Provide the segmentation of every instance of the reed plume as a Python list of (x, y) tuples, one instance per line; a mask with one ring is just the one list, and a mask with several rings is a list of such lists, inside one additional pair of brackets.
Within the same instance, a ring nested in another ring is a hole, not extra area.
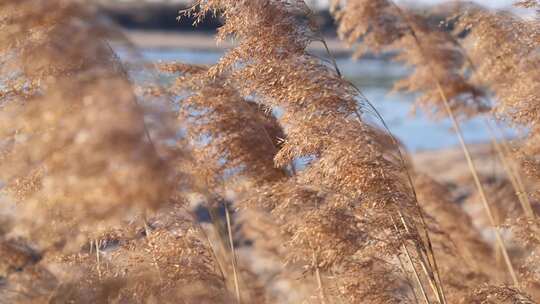
[[(533, 303), (540, 295), (538, 263), (540, 245), (534, 198), (520, 212), (516, 203), (522, 190), (534, 189), (535, 181), (521, 181), (510, 175), (509, 182), (474, 176), (475, 184), (485, 183), (494, 201), (487, 207), (490, 224), (507, 232), (503, 236), (519, 275), (519, 286), (506, 286), (506, 274), (493, 264), (499, 253), (484, 237), (479, 217), (464, 213), (469, 201), (485, 200), (483, 191), (468, 197), (462, 206), (447, 187), (415, 170), (373, 104), (351, 83), (343, 78), (335, 59), (326, 60), (310, 54), (307, 49), (312, 43), (321, 43), (332, 57), (307, 4), (300, 0), (199, 0), (184, 13), (198, 21), (212, 13), (223, 18), (217, 40), (231, 39), (236, 42), (215, 65), (207, 66), (170, 62), (158, 66), (166, 77), (177, 77), (170, 89), (146, 79), (151, 65), (139, 59), (131, 66), (115, 54), (119, 43), (131, 54), (136, 52), (116, 28), (105, 20), (95, 4), (76, 0), (3, 1), (0, 8), (0, 303), (419, 303)], [(519, 157), (531, 176), (540, 175), (537, 162), (537, 69), (538, 20), (523, 20), (506, 13), (493, 13), (471, 5), (445, 25), (435, 25), (431, 18), (397, 7), (392, 1), (334, 0), (332, 12), (339, 23), (338, 34), (351, 44), (357, 44), (356, 54), (391, 52), (396, 60), (415, 68), (409, 76), (396, 84), (395, 90), (420, 93), (416, 105), (438, 118), (450, 113), (458, 131), (458, 120), (490, 112), (526, 129), (523, 143), (516, 141)], [(516, 5), (535, 8), (538, 1), (519, 1)], [(503, 155), (510, 155), (508, 146), (502, 146)], [(207, 213), (213, 225), (205, 224)]]
[[(204, 303), (231, 302), (210, 248), (183, 210), (182, 191), (183, 167), (178, 167), (185, 155), (185, 150), (176, 146), (176, 127), (167, 113), (156, 105), (149, 107), (141, 101), (126, 71), (108, 44), (111, 39), (119, 39), (117, 32), (101, 20), (94, 6), (76, 1), (24, 1), (4, 2), (0, 5), (2, 36), (2, 93), (0, 101), (0, 179), (3, 183), (2, 214), (10, 217), (6, 231), (2, 231), (2, 283), (0, 289), (2, 300), (11, 303), (87, 303), (125, 301), (139, 303), (158, 301), (166, 303)], [(15, 244), (26, 240), (32, 250)], [(148, 218), (155, 210), (157, 219)]]
[[(274, 166), (273, 159), (284, 136), (283, 131), (277, 122), (270, 109), (242, 97), (233, 86), (220, 77), (210, 79), (203, 76), (207, 71), (207, 67), (175, 63), (161, 66), (161, 70), (180, 74), (172, 90), (175, 95), (183, 96), (179, 101), (179, 120), (188, 142), (193, 146), (194, 159), (197, 164), (196, 178), (200, 180), (201, 186), (194, 189), (210, 199), (206, 207), (210, 209), (211, 214), (222, 207), (216, 204), (232, 198), (232, 209), (236, 210), (235, 197), (240, 196), (248, 189), (283, 179), (290, 173)], [(254, 208), (234, 212), (235, 220), (233, 229), (239, 229), (242, 234), (251, 234), (254, 238), (253, 230), (249, 230), (261, 224), (257, 220), (265, 217), (266, 211), (261, 209)], [(249, 240), (255, 243), (251, 255), (263, 254), (272, 258), (279, 258), (279, 253), (265, 250), (275, 246), (276, 240), (267, 240), (257, 237)], [(248, 270), (252, 266), (241, 260), (237, 266)], [(244, 280), (243, 285), (247, 285), (252, 291), (254, 279)], [(221, 238), (227, 240), (229, 232), (223, 231)], [(219, 217), (211, 215), (213, 222), (222, 221)], [(248, 301), (254, 301), (253, 295), (246, 295)], [(223, 241), (229, 248), (231, 242)], [(225, 230), (217, 223), (218, 230)], [(241, 275), (253, 276), (248, 272)], [(266, 297), (274, 297), (268, 293)], [(270, 232), (274, 227), (268, 227)], [(287, 272), (283, 269), (282, 275)]]
[(458, 24), (457, 31), (467, 31), (467, 34), (461, 43), (477, 68), (473, 76), (473, 81), (479, 85), (487, 87), (497, 100), (494, 110), (499, 117), (512, 123), (518, 127), (530, 128), (525, 142), (519, 149), (519, 155), (527, 172), (534, 176), (537, 171), (538, 165), (535, 158), (538, 148), (537, 130), (536, 126), (539, 118), (538, 101), (539, 58), (537, 52), (539, 37), (539, 28), (537, 20), (526, 21), (507, 13), (492, 13), (479, 7), (473, 7), (461, 16)]
[[(165, 158), (173, 153), (159, 155), (159, 140), (150, 141), (144, 122), (144, 113), (125, 75), (119, 71), (104, 36), (99, 34), (99, 27), (90, 25), (81, 27), (80, 21), (88, 11), (74, 2), (56, 2), (22, 1), (2, 8), (3, 13), (12, 11), (14, 18), (7, 18), (4, 25), (12, 30), (10, 40), (20, 43), (4, 45), (8, 64), (16, 67), (10, 75), (25, 83), (25, 94), (9, 94), (2, 99), (1, 122), (2, 146), (1, 179), (6, 182), (6, 190), (14, 195), (12, 199), (19, 201), (21, 219), (21, 227), (36, 237), (40, 236), (58, 245), (57, 237), (73, 234), (73, 244), (80, 243), (78, 232), (85, 234), (99, 230), (99, 226), (134, 211), (155, 208), (166, 202), (173, 188), (174, 173), (165, 166)], [(53, 16), (33, 16), (43, 8), (54, 9)], [(71, 36), (71, 44), (65, 44), (65, 38)], [(140, 188), (139, 183), (147, 185)]]
[(278, 180), (286, 176), (286, 172), (274, 166), (273, 159), (279, 147), (279, 142), (284, 136), (280, 126), (276, 122), (271, 110), (254, 102), (245, 99), (230, 85), (223, 79), (218, 78), (209, 80), (199, 79), (195, 76), (191, 79), (185, 77), (178, 80), (178, 87), (188, 89), (188, 97), (180, 101), (181, 110), (179, 116), (187, 136), (195, 147), (195, 154), (200, 157), (201, 167), (208, 167), (208, 181), (207, 186), (211, 188), (219, 188), (220, 184), (230, 182), (235, 176), (248, 178), (250, 182), (256, 184)]
[(332, 10), (338, 24), (338, 33), (341, 39), (345, 40), (348, 44), (355, 47), (355, 56), (359, 57), (369, 51), (379, 54), (383, 52), (394, 54), (393, 60), (402, 63), (413, 68), (411, 74), (397, 82), (393, 88), (398, 91), (413, 92), (421, 93), (416, 102), (416, 106), (437, 119), (447, 115), (440, 91), (434, 79), (439, 81), (442, 92), (447, 99), (449, 106), (453, 112), (463, 117), (470, 117), (489, 110), (491, 105), (484, 95), (483, 89), (474, 85), (466, 75), (466, 71), (470, 69), (467, 59), (446, 28), (421, 15), (397, 6), (391, 1), (374, 1), (354, 0), (344, 1), (334, 0)]
[(419, 201), (428, 216), (428, 222), (432, 227), (432, 240), (435, 254), (440, 262), (441, 279), (444, 283), (447, 291), (448, 301), (452, 303), (458, 303), (478, 286), (487, 282), (492, 282), (495, 277), (500, 276), (500, 270), (492, 267), (491, 262), (494, 258), (494, 252), (490, 245), (486, 242), (473, 223), (471, 218), (462, 207), (452, 200), (452, 196), (448, 189), (428, 176), (420, 174), (414, 178)]
[[(372, 291), (379, 291), (381, 295), (373, 297), (395, 302), (407, 296), (398, 291), (406, 286), (403, 274), (396, 273), (397, 258), (403, 245), (415, 244), (419, 255), (426, 255), (421, 238), (416, 230), (420, 216), (412, 194), (405, 181), (401, 164), (393, 155), (385, 153), (372, 126), (364, 122), (357, 104), (358, 91), (328, 67), (304, 51), (309, 42), (318, 39), (310, 18), (310, 12), (302, 1), (288, 3), (277, 1), (198, 1), (199, 11), (193, 15), (200, 16), (219, 10), (226, 21), (217, 36), (224, 39), (232, 35), (238, 42), (238, 46), (228, 52), (207, 74), (209, 78), (224, 77), (245, 96), (255, 96), (261, 104), (284, 111), (278, 118), (285, 131), (286, 137), (275, 158), (275, 165), (284, 168), (299, 159), (307, 159), (307, 166), (289, 181), (276, 183), (247, 198), (246, 206), (262, 204), (270, 209), (290, 239), (287, 243), (290, 252), (288, 261), (304, 264), (311, 271), (336, 271), (336, 275), (346, 274), (336, 288), (329, 287), (327, 291), (334, 291), (351, 301), (357, 301), (368, 289), (356, 289), (361, 285), (352, 274), (364, 265), (375, 264), (374, 269), (381, 270), (364, 273), (373, 277)], [(391, 216), (400, 224), (391, 225)], [(432, 266), (423, 260), (427, 269)], [(435, 293), (440, 292), (434, 282)]]
[[(460, 15), (457, 32), (465, 32), (462, 44), (477, 68), (471, 79), (478, 85), (486, 86), (497, 101), (493, 111), (501, 119), (518, 128), (528, 128), (514, 153), (525, 171), (537, 184), (538, 178), (537, 174), (539, 165), (537, 161), (538, 144), (537, 133), (538, 110), (536, 104), (539, 99), (538, 92), (538, 65), (540, 61), (537, 53), (539, 37), (538, 20), (524, 20), (509, 13), (499, 12), (493, 13), (475, 5)], [(531, 242), (526, 240), (521, 233), (521, 239), (523, 243), (519, 243), (520, 250), (525, 253), (526, 258), (520, 261), (522, 266), (520, 270), (524, 283), (533, 296), (537, 294), (537, 286), (531, 281), (532, 273), (538, 272), (533, 261), (538, 259), (536, 246), (530, 246)], [(526, 229), (524, 223), (528, 223), (526, 230), (530, 230), (529, 240), (539, 230), (535, 220), (534, 204), (531, 211), (526, 213), (528, 220), (519, 215), (507, 219), (514, 232)], [(539, 192), (529, 191), (524, 187), (525, 195), (531, 194), (536, 201)], [(529, 2), (521, 4), (533, 8), (533, 3)]]
[[(430, 26), (427, 19), (404, 10), (391, 1), (376, 1), (368, 3), (361, 1), (346, 1), (349, 10), (338, 10), (336, 14), (340, 25), (341, 35), (352, 41), (362, 37), (367, 42), (367, 46), (376, 51), (383, 49), (398, 52), (396, 58), (414, 66), (415, 70), (410, 76), (397, 84), (397, 88), (406, 88), (412, 91), (418, 91), (428, 98), (419, 100), (427, 107), (427, 112), (438, 112), (442, 109), (451, 120), (468, 163), (485, 211), (494, 230), (497, 243), (501, 249), (507, 268), (515, 286), (519, 286), (518, 278), (500, 232), (497, 227), (497, 223), (469, 150), (464, 140), (458, 120), (459, 116), (472, 116), (489, 110), (492, 106), (486, 101), (489, 93), (485, 85), (479, 85), (474, 76), (481, 72), (475, 64), (475, 60), (466, 53), (456, 39), (446, 30)], [(395, 28), (401, 28), (400, 34), (394, 34), (397, 38), (380, 42), (370, 39), (379, 29), (375, 26), (382, 16)], [(531, 213), (530, 203), (519, 195), (525, 212)], [(508, 172), (513, 180), (521, 178), (512, 172)], [(335, 1), (336, 10), (340, 8), (340, 1)], [(521, 193), (520, 188), (516, 186), (515, 193)], [(507, 84), (500, 81), (498, 85), (507, 86)], [(353, 17), (362, 17), (359, 22)], [(501, 155), (502, 160), (506, 161), (506, 156)], [(530, 39), (527, 35), (525, 40)]]
[[(60, 302), (115, 302), (146, 303), (153, 301), (164, 303), (231, 303), (233, 299), (226, 288), (223, 276), (209, 246), (200, 235), (201, 231), (194, 226), (191, 219), (180, 207), (166, 209), (149, 218), (147, 229), (139, 224), (109, 232), (101, 237), (98, 246), (84, 252), (66, 256), (51, 262), (58, 264), (57, 275), (63, 282), (54, 294), (54, 298)], [(106, 288), (107, 293), (94, 293), (96, 286)], [(100, 265), (95, 258), (96, 253), (103, 257)], [(100, 272), (95, 271), (99, 268)]]

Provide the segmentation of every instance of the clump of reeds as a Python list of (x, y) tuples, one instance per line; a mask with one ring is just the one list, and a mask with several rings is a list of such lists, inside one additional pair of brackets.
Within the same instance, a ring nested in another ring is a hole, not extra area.
[[(97, 245), (82, 253), (62, 257), (60, 261), (53, 260), (53, 263), (59, 263), (58, 277), (65, 283), (53, 295), (61, 301), (82, 301), (86, 297), (102, 297), (93, 301), (143, 303), (150, 301), (157, 301), (161, 303), (230, 303), (232, 299), (226, 288), (222, 271), (201, 232), (181, 210), (173, 208), (156, 214), (148, 220), (148, 226), (129, 227), (138, 232), (134, 234), (128, 234), (125, 228), (110, 232), (102, 237)], [(100, 286), (110, 291), (100, 295), (93, 292), (96, 287)], [(101, 260), (94, 257), (101, 254)], [(110, 288), (111, 283), (115, 288)]]
[(487, 87), (497, 100), (494, 111), (501, 118), (509, 121), (519, 127), (530, 128), (526, 141), (520, 148), (520, 155), (525, 165), (525, 169), (534, 176), (538, 169), (536, 157), (538, 151), (537, 124), (539, 120), (538, 96), (539, 88), (539, 67), (540, 59), (537, 51), (540, 32), (538, 20), (524, 20), (509, 13), (493, 13), (479, 7), (471, 7), (465, 13), (460, 15), (457, 31), (467, 31), (467, 34), (461, 43), (476, 68), (472, 80), (480, 86)]
[[(265, 210), (253, 208), (247, 212), (242, 210), (235, 212), (235, 219), (240, 218), (240, 224), (224, 222), (217, 213), (220, 208), (227, 208), (226, 212), (232, 212), (226, 202), (231, 195), (236, 196), (252, 187), (258, 187), (270, 182), (278, 181), (289, 175), (288, 171), (274, 166), (273, 160), (284, 135), (282, 129), (269, 109), (244, 97), (222, 77), (210, 78), (203, 77), (208, 71), (208, 67), (177, 63), (162, 65), (161, 69), (167, 72), (180, 74), (172, 90), (174, 94), (180, 96), (178, 117), (187, 142), (192, 146), (193, 158), (197, 168), (197, 173), (193, 175), (198, 185), (192, 189), (207, 198), (206, 208), (210, 209), (210, 215), (215, 226), (220, 232), (223, 239), (227, 240), (228, 229), (233, 230), (241, 227), (241, 233), (254, 237), (253, 231), (244, 227), (251, 224), (253, 228), (261, 224), (256, 218), (265, 217)], [(252, 302), (257, 295), (239, 289), (246, 284), (250, 289), (255, 285), (245, 277), (246, 273), (239, 273), (234, 279), (240, 297)], [(232, 256), (236, 254), (233, 242), (225, 241), (224, 247), (234, 252), (225, 254), (225, 260), (230, 259), (235, 271), (251, 266), (242, 261), (238, 266)], [(256, 248), (273, 247), (277, 240), (252, 239)], [(270, 258), (275, 255), (262, 248)], [(248, 270), (247, 276), (251, 276)]]
[[(399, 272), (398, 260), (408, 255), (410, 266), (416, 270), (422, 265), (426, 273), (417, 275), (418, 282), (411, 285), (416, 293), (417, 283), (424, 284), (420, 276), (431, 281), (432, 291), (424, 291), (424, 297), (444, 297), (437, 278), (435, 262), (419, 231), (426, 229), (420, 221), (421, 211), (407, 182), (405, 168), (395, 153), (389, 153), (380, 140), (380, 133), (362, 119), (364, 109), (358, 107), (356, 97), (360, 93), (330, 68), (305, 51), (309, 42), (320, 39), (310, 19), (310, 12), (303, 2), (285, 3), (278, 1), (199, 1), (196, 16), (219, 10), (226, 21), (219, 33), (220, 38), (234, 37), (239, 45), (228, 52), (207, 74), (208, 79), (224, 78), (244, 96), (252, 96), (262, 105), (284, 111), (277, 119), (285, 131), (286, 137), (275, 157), (275, 165), (284, 169), (299, 159), (309, 158), (308, 165), (287, 181), (279, 182), (253, 194), (248, 193), (243, 206), (260, 206), (269, 209), (290, 240), (286, 242), (289, 261), (302, 264), (316, 275), (320, 284), (320, 299), (325, 302), (325, 292), (355, 302), (370, 293), (376, 293), (372, 301), (383, 299), (394, 301), (413, 295), (409, 292), (400, 294), (399, 290), (407, 288), (405, 275)], [(370, 275), (374, 285), (364, 286), (355, 280)], [(326, 277), (333, 272), (339, 283), (325, 286)], [(362, 265), (372, 265), (374, 271), (361, 271)]]
[(333, 11), (338, 24), (338, 35), (352, 46), (361, 38), (361, 43), (356, 47), (355, 56), (361, 56), (369, 51), (377, 53), (385, 52), (398, 54), (393, 59), (403, 63), (413, 68), (412, 73), (395, 84), (395, 90), (421, 93), (415, 104), (426, 112), (434, 115), (439, 118), (447, 116), (442, 94), (452, 111), (464, 116), (471, 116), (489, 110), (489, 103), (484, 97), (482, 89), (473, 85), (463, 71), (469, 69), (467, 59), (456, 44), (447, 29), (434, 21), (413, 11), (401, 8), (391, 1), (367, 1), (359, 0), (342, 2), (335, 0), (333, 4)]
[[(397, 83), (395, 88), (422, 93), (418, 102), (428, 113), (443, 114), (450, 118), (466, 157), (481, 201), (502, 252), (509, 273), (515, 286), (519, 287), (519, 280), (501, 233), (496, 226), (501, 224), (489, 203), (494, 195), (487, 195), (468, 148), (463, 138), (458, 118), (480, 115), (489, 110), (494, 113), (502, 113), (515, 122), (522, 120), (523, 124), (534, 129), (534, 100), (538, 100), (535, 88), (537, 57), (532, 51), (537, 45), (537, 21), (526, 22), (510, 15), (497, 14), (478, 8), (469, 8), (468, 12), (458, 17), (457, 35), (451, 32), (449, 27), (434, 24), (426, 17), (397, 5), (392, 1), (334, 1), (334, 11), (339, 24), (338, 32), (351, 44), (361, 39), (360, 54), (367, 49), (376, 52), (384, 51), (397, 53), (396, 59), (414, 67), (412, 74)], [(533, 209), (525, 191), (521, 177), (510, 161), (506, 144), (500, 144), (494, 137), (494, 143), (498, 150), (525, 213), (529, 218), (534, 217)], [(521, 149), (534, 145), (534, 134)], [(495, 92), (496, 102), (489, 101), (491, 92)], [(535, 160), (528, 159), (530, 172)], [(522, 104), (527, 110), (515, 108), (517, 104)], [(519, 27), (520, 34), (510, 30)], [(466, 37), (465, 45), (459, 37)], [(487, 20), (500, 20), (491, 24)], [(503, 38), (500, 32), (509, 34)], [(509, 35), (517, 35), (512, 40)], [(527, 6), (532, 4), (522, 3)]]
[[(8, 217), (9, 227), (2, 227), (2, 284), (0, 291), (3, 300), (13, 303), (77, 302), (84, 303), (123, 301), (146, 304), (150, 301), (200, 303), (228, 302), (228, 293), (211, 249), (197, 227), (182, 209), (183, 168), (178, 166), (184, 157), (186, 149), (176, 145), (176, 128), (167, 114), (156, 105), (151, 108), (136, 93), (135, 86), (110, 46), (110, 40), (120, 38), (117, 31), (108, 24), (102, 22), (94, 6), (78, 1), (26, 1), (4, 2), (0, 5), (2, 37), (2, 93), (0, 97), (0, 179), (2, 183), (2, 216)], [(158, 224), (150, 222), (148, 218), (157, 209)]]
[[(325, 43), (305, 1), (257, 0), (200, 0), (184, 13), (200, 20), (209, 13), (221, 15), (225, 24), (218, 30), (218, 39), (234, 39), (237, 43), (213, 66), (170, 63), (159, 65), (160, 71), (179, 77), (170, 89), (151, 83), (135, 83), (109, 43), (112, 39), (126, 42), (118, 30), (103, 20), (95, 6), (76, 0), (21, 0), (0, 3), (0, 184), (0, 302), (16, 303), (322, 303), (531, 303), (538, 294), (538, 270), (533, 266), (538, 260), (538, 222), (532, 206), (518, 191), (531, 187), (512, 172), (509, 178), (514, 190), (504, 182), (495, 204), (488, 204), (482, 183), (466, 148), (466, 154), (491, 226), (503, 226), (512, 232), (511, 262), (501, 235), (492, 247), (445, 186), (415, 170), (371, 102), (355, 86), (343, 78), (334, 59), (328, 63), (306, 51), (310, 43)], [(421, 92), (417, 105), (436, 116), (450, 115), (458, 132), (459, 119), (492, 112), (531, 129), (519, 153), (530, 174), (538, 172), (536, 126), (537, 118), (538, 23), (470, 7), (468, 13), (457, 16), (455, 32), (390, 1), (335, 0), (332, 8), (339, 24), (338, 33), (351, 44), (358, 43), (357, 56), (368, 52), (397, 52), (395, 59), (415, 67), (412, 74), (395, 85), (398, 90)], [(515, 286), (506, 286), (506, 274), (498, 267), (498, 255), (502, 252)], [(203, 224), (189, 203), (201, 203), (212, 225)], [(537, 1), (520, 1), (520, 6), (535, 7)], [(525, 210), (517, 212), (516, 199)], [(509, 157), (508, 146), (499, 147)]]
[[(171, 191), (174, 173), (165, 166), (164, 158), (171, 154), (159, 154), (158, 141), (150, 141), (144, 122), (144, 113), (127, 78), (119, 68), (104, 34), (99, 34), (99, 25), (93, 25), (94, 20), (85, 20), (87, 10), (74, 2), (49, 2), (23, 1), (3, 9), (12, 11), (13, 17), (5, 21), (6, 30), (14, 36), (7, 41), (17, 41), (18, 45), (6, 42), (4, 57), (9, 59), (7, 65), (13, 68), (6, 81), (21, 84), (6, 87), (7, 95), (2, 98), (1, 131), (3, 140), (2, 151), (1, 178), (6, 184), (5, 189), (13, 200), (19, 201), (18, 209), (27, 211), (18, 213), (21, 232), (45, 239), (53, 246), (64, 246), (66, 234), (72, 234), (70, 244), (79, 244), (78, 234), (99, 233), (100, 225), (106, 226), (108, 219), (116, 219), (137, 210), (154, 209), (165, 202)], [(42, 16), (37, 13), (41, 9), (55, 10), (54, 16)], [(71, 44), (64, 43), (69, 36)], [(139, 182), (147, 186), (141, 188)]]
[[(538, 67), (540, 60), (538, 53), (539, 24), (537, 19), (526, 20), (506, 12), (492, 12), (477, 6), (472, 6), (459, 14), (456, 32), (464, 34), (460, 42), (475, 68), (471, 79), (477, 86), (484, 86), (495, 100), (493, 112), (500, 119), (521, 130), (520, 139), (513, 146), (513, 152), (508, 147), (506, 153), (519, 161), (524, 172), (531, 178), (528, 184), (538, 185), (538, 140), (537, 136), (538, 112), (537, 104), (539, 99), (538, 90)], [(517, 238), (516, 246), (519, 253), (516, 257), (519, 263), (519, 274), (524, 286), (533, 296), (537, 296), (538, 288), (535, 275), (538, 271), (534, 261), (538, 261), (537, 246), (534, 240), (539, 228), (536, 218), (538, 216), (534, 202), (538, 197), (538, 191), (533, 187), (524, 186), (520, 179), (509, 177), (513, 184), (517, 183), (519, 189), (516, 193), (521, 203), (524, 197), (523, 213), (510, 210), (504, 214), (506, 222)], [(539, 4), (532, 1), (517, 4), (527, 7), (533, 7)], [(498, 203), (502, 206), (510, 205), (507, 199)], [(523, 231), (529, 231), (528, 236), (523, 235)], [(529, 197), (533, 199), (533, 203), (529, 203)]]

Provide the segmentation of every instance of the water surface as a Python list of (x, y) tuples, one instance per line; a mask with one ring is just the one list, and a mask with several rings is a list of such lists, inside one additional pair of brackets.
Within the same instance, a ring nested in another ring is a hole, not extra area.
[[(421, 113), (412, 114), (410, 109), (415, 97), (409, 94), (392, 92), (391, 88), (394, 81), (407, 74), (408, 70), (399, 64), (378, 59), (368, 59), (354, 60), (347, 58), (340, 58), (336, 61), (344, 76), (357, 85), (376, 108), (384, 118), (390, 129), (410, 151), (445, 148), (457, 145), (458, 140), (452, 129), (451, 122), (447, 119), (434, 122)], [(212, 64), (218, 61), (222, 52), (205, 52), (180, 49), (169, 49), (165, 50), (143, 50), (143, 56), (148, 60), (156, 62), (178, 61), (197, 64)], [(485, 142), (489, 141), (489, 133), (480, 119), (473, 119), (462, 123), (462, 127), (466, 141), (472, 143)]]

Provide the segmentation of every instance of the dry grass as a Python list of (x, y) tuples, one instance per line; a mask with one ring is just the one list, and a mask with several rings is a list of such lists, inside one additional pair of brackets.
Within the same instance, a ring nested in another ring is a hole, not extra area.
[[(496, 13), (471, 5), (454, 6), (448, 26), (436, 26), (427, 17), (397, 6), (392, 1), (337, 0), (332, 3), (340, 37), (357, 46), (357, 54), (392, 51), (396, 60), (415, 67), (411, 75), (396, 84), (396, 89), (420, 93), (416, 106), (436, 117), (450, 115), (458, 132), (461, 120), (491, 114), (530, 131), (514, 143), (494, 142), (508, 178), (487, 176), (475, 170), (471, 152), (462, 142), (473, 177), (464, 172), (451, 188), (417, 171), (374, 107), (361, 91), (342, 77), (331, 55), (328, 62), (307, 52), (310, 44), (324, 42), (304, 1), (252, 0), (200, 0), (184, 13), (199, 18), (214, 12), (225, 20), (217, 35), (220, 40), (234, 39), (237, 43), (212, 67), (170, 62), (157, 66), (157, 70), (178, 80), (168, 88), (130, 77), (149, 68), (146, 63), (124, 66), (108, 43), (113, 39), (136, 53), (112, 24), (104, 22), (94, 5), (75, 0), (19, 0), (0, 3), (0, 231), (0, 303), (498, 303), (534, 303), (540, 299), (538, 197), (538, 70), (538, 20), (525, 21), (508, 13)], [(520, 1), (519, 6), (537, 8), (536, 1)], [(476, 214), (480, 201), (487, 213)]]

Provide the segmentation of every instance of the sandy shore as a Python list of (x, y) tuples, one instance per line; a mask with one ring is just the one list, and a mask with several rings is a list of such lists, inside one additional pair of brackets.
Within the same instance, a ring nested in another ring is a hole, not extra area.
[[(412, 161), (415, 168), (418, 172), (427, 174), (441, 182), (446, 183), (453, 183), (459, 180), (470, 176), (470, 172), (465, 158), (463, 152), (460, 147), (454, 147), (450, 148), (433, 150), (428, 150), (415, 153), (411, 155)], [(505, 176), (504, 170), (492, 145), (487, 144), (473, 144), (469, 146), (475, 165), (481, 175), (490, 176)]]
[[(218, 51), (232, 47), (234, 45), (229, 41), (225, 41), (217, 43), (213, 36), (209, 34), (203, 34), (199, 32), (178, 32), (156, 31), (140, 31), (130, 30), (125, 32), (127, 38), (139, 48), (144, 49), (179, 49), (177, 48), (199, 51)], [(329, 48), (335, 56), (351, 56), (351, 50), (341, 41), (334, 37), (331, 37), (326, 39)], [(309, 51), (319, 54), (323, 54), (326, 52), (323, 43), (314, 43), (310, 46)]]

